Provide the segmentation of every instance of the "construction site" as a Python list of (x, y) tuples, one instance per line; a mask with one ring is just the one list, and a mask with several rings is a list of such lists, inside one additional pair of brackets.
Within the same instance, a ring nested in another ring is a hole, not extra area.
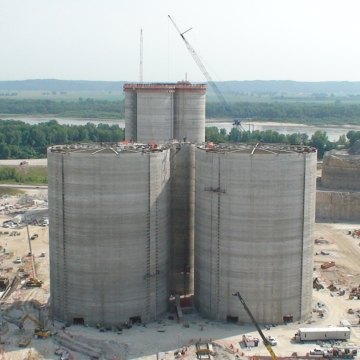
[(126, 124), (126, 141), (119, 143), (59, 145), (48, 148), (48, 188), (24, 188), (24, 195), (4, 195), (1, 200), (1, 328), (0, 332), (2, 359), (200, 359), (357, 358), (360, 343), (360, 217), (325, 223), (318, 216), (319, 184), (330, 184), (332, 176), (324, 159), (322, 170), (317, 170), (316, 150), (310, 147), (270, 144), (216, 144), (204, 142), (206, 86), (181, 82), (174, 84), (125, 84)]

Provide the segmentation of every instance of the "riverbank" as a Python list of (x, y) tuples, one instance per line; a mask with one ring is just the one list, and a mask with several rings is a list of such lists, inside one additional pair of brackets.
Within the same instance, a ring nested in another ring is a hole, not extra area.
[[(269, 130), (284, 134), (303, 133), (307, 134), (309, 138), (317, 131), (325, 131), (327, 134), (330, 141), (338, 141), (339, 137), (347, 134), (348, 131), (360, 131), (360, 125), (352, 125), (348, 124), (338, 125), (329, 124), (319, 125), (312, 125), (301, 123), (271, 121), (253, 120), (246, 120), (241, 123), (244, 130), (249, 131), (267, 131)], [(48, 115), (15, 116), (3, 115), (0, 114), (0, 120), (18, 120), (33, 125), (46, 122), (51, 120), (55, 120), (62, 125), (85, 125), (89, 123), (96, 125), (103, 123), (110, 125), (117, 125), (121, 128), (125, 128), (125, 119), (96, 118), (58, 117), (54, 115)], [(206, 121), (206, 127), (216, 127), (220, 129), (223, 128), (229, 133), (233, 127), (233, 119), (227, 118), (208, 118)]]

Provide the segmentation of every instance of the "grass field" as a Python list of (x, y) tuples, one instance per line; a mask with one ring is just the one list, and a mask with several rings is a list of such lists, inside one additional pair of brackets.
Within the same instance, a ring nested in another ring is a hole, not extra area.
[[(249, 102), (260, 103), (283, 102), (290, 102), (321, 103), (325, 104), (332, 103), (336, 101), (340, 101), (345, 104), (360, 104), (360, 96), (339, 96), (320, 98), (300, 94), (296, 96), (275, 96), (267, 94), (257, 94), (249, 95), (241, 93), (228, 92), (224, 92), (224, 96), (227, 102)], [(80, 98), (85, 99), (89, 98), (98, 100), (117, 101), (124, 99), (124, 94), (122, 88), (117, 91), (78, 91), (56, 92), (32, 91), (18, 91), (16, 96), (0, 96), (0, 99), (46, 99), (56, 101), (75, 101)], [(208, 88), (207, 97), (207, 102), (218, 102), (219, 100), (211, 88)], [(4, 93), (2, 90), (0, 94)]]
[(17, 189), (9, 187), (0, 187), (0, 197), (5, 195), (12, 196), (21, 195), (25, 193), (26, 192), (20, 189)]
[[(33, 91), (17, 91), (17, 96), (0, 96), (0, 99), (11, 99), (15, 100), (28, 99), (32, 99), (36, 100), (39, 99), (46, 100), (44, 99), (55, 101), (75, 101), (80, 98), (85, 99), (89, 98), (93, 99), (102, 100), (114, 101), (123, 100), (124, 96), (122, 89), (119, 89), (119, 91), (113, 92), (81, 91), (55, 92)], [(0, 91), (0, 94), (5, 92), (4, 91)]]
[(47, 184), (47, 166), (27, 166), (23, 167), (15, 166), (0, 166), (0, 184), (15, 184), (38, 185)]

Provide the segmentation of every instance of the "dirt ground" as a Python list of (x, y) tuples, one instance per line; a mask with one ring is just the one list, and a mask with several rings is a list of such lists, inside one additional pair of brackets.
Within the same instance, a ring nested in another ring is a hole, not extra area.
[[(242, 349), (239, 343), (243, 334), (248, 334), (259, 337), (253, 326), (221, 323), (205, 320), (196, 314), (184, 315), (190, 326), (186, 327), (173, 320), (166, 319), (143, 326), (135, 326), (119, 334), (110, 331), (102, 333), (96, 329), (79, 326), (71, 326), (63, 330), (63, 324), (48, 322), (48, 327), (59, 335), (45, 340), (32, 338), (28, 347), (20, 349), (17, 342), (26, 335), (32, 337), (35, 325), (29, 321), (24, 324), (25, 332), (21, 332), (15, 324), (8, 324), (8, 330), (3, 326), (1, 335), (0, 356), (15, 360), (30, 359), (60, 359), (53, 353), (62, 337), (77, 344), (81, 343), (93, 349), (101, 349), (107, 359), (140, 359), (144, 360), (163, 359), (174, 359), (174, 352), (182, 348), (187, 349), (185, 355), (177, 358), (186, 359), (196, 359), (194, 343), (200, 340), (212, 342), (219, 355), (214, 359), (235, 359), (235, 354), (242, 358), (268, 354), (263, 344), (251, 349)], [(323, 304), (324, 314), (322, 318), (315, 311), (311, 320), (304, 323), (295, 323), (263, 329), (265, 335), (271, 335), (277, 339), (278, 345), (272, 347), (278, 356), (289, 356), (296, 351), (300, 355), (305, 355), (318, 344), (297, 344), (291, 340), (298, 328), (304, 326), (318, 326), (339, 325), (340, 320), (346, 319), (354, 324), (360, 320), (355, 314), (348, 314), (348, 309), (360, 310), (360, 300), (349, 300), (349, 289), (360, 284), (360, 239), (353, 238), (348, 232), (360, 228), (360, 224), (326, 223), (317, 223), (314, 238), (321, 240), (319, 244), (314, 244), (314, 276), (318, 278), (324, 289), (313, 292), (314, 306), (318, 303)], [(36, 277), (44, 282), (41, 288), (26, 289), (20, 283), (7, 298), (1, 301), (3, 313), (13, 316), (21, 316), (27, 312), (36, 313), (33, 303), (42, 304), (46, 312), (49, 296), (48, 227), (29, 225), (29, 235), (39, 234), (37, 238), (30, 241), (36, 269)], [(11, 218), (12, 214), (0, 214), (0, 246), (7, 249), (9, 256), (0, 251), (1, 276), (14, 276), (22, 268), (27, 272), (32, 272), (31, 257), (26, 256), (29, 252), (29, 243), (26, 227), (18, 229), (1, 228), (3, 221)], [(349, 344), (360, 346), (360, 327), (354, 326)], [(89, 355), (73, 350), (76, 346), (67, 345), (72, 359), (89, 359)], [(27, 190), (31, 196), (43, 198), (45, 189), (32, 188)], [(335, 266), (325, 271), (320, 268), (321, 263), (335, 261)], [(5, 200), (10, 203), (19, 202), (19, 197), (12, 197)], [(13, 262), (17, 255), (21, 257), (22, 263), (17, 265)], [(339, 290), (332, 292), (326, 287), (332, 284)], [(338, 295), (341, 289), (346, 289), (345, 296)], [(10, 232), (15, 230), (20, 235), (10, 236)], [(40, 257), (41, 252), (45, 252), (45, 257)], [(36, 210), (37, 204), (30, 209)]]

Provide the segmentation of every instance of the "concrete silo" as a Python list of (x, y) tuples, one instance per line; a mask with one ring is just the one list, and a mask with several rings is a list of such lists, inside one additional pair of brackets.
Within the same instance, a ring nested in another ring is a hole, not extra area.
[(247, 303), (257, 321), (261, 323), (282, 323), (287, 316), (295, 320), (310, 318), (312, 308), (311, 304), (312, 296), (313, 233), (315, 210), (316, 172), (316, 152), (313, 148), (262, 144), (264, 145), (238, 145), (214, 146), (210, 148), (198, 147), (196, 151), (195, 250), (195, 294), (197, 307), (203, 315), (215, 319), (249, 322), (249, 318), (239, 301), (232, 294), (239, 291)]
[(82, 146), (55, 146), (48, 149), (50, 265), (51, 297), (52, 312), (55, 319), (71, 323), (115, 325), (130, 319), (146, 321), (155, 319), (164, 314), (167, 310), (169, 259), (170, 214), (169, 198), (170, 194), (170, 150), (165, 148), (152, 149), (145, 146), (80, 145)]
[(194, 256), (194, 213), (195, 191), (195, 144), (181, 142), (174, 144), (171, 150), (171, 201), (172, 231), (170, 271), (170, 290), (172, 294), (176, 293), (182, 295), (193, 294), (194, 290), (194, 268), (193, 264)]
[(206, 85), (201, 84), (195, 85), (188, 82), (177, 82), (175, 90), (174, 113), (174, 138), (180, 140), (186, 139), (186, 141), (197, 143), (201, 143), (205, 141), (205, 109)]
[(355, 191), (360, 191), (360, 150), (356, 153), (352, 153), (346, 150), (332, 150), (325, 153), (323, 160), (321, 184), (324, 188)]
[(125, 139), (133, 141), (137, 141), (137, 95), (135, 87), (127, 86), (129, 87), (124, 87), (125, 95)]
[(124, 85), (125, 99), (125, 139), (141, 142), (163, 142), (172, 139), (183, 140), (185, 137), (187, 141), (200, 143), (204, 141), (205, 133), (205, 103), (206, 85), (202, 84), (192, 84), (188, 82), (180, 82), (176, 83), (165, 83), (133, 84), (129, 83)]

